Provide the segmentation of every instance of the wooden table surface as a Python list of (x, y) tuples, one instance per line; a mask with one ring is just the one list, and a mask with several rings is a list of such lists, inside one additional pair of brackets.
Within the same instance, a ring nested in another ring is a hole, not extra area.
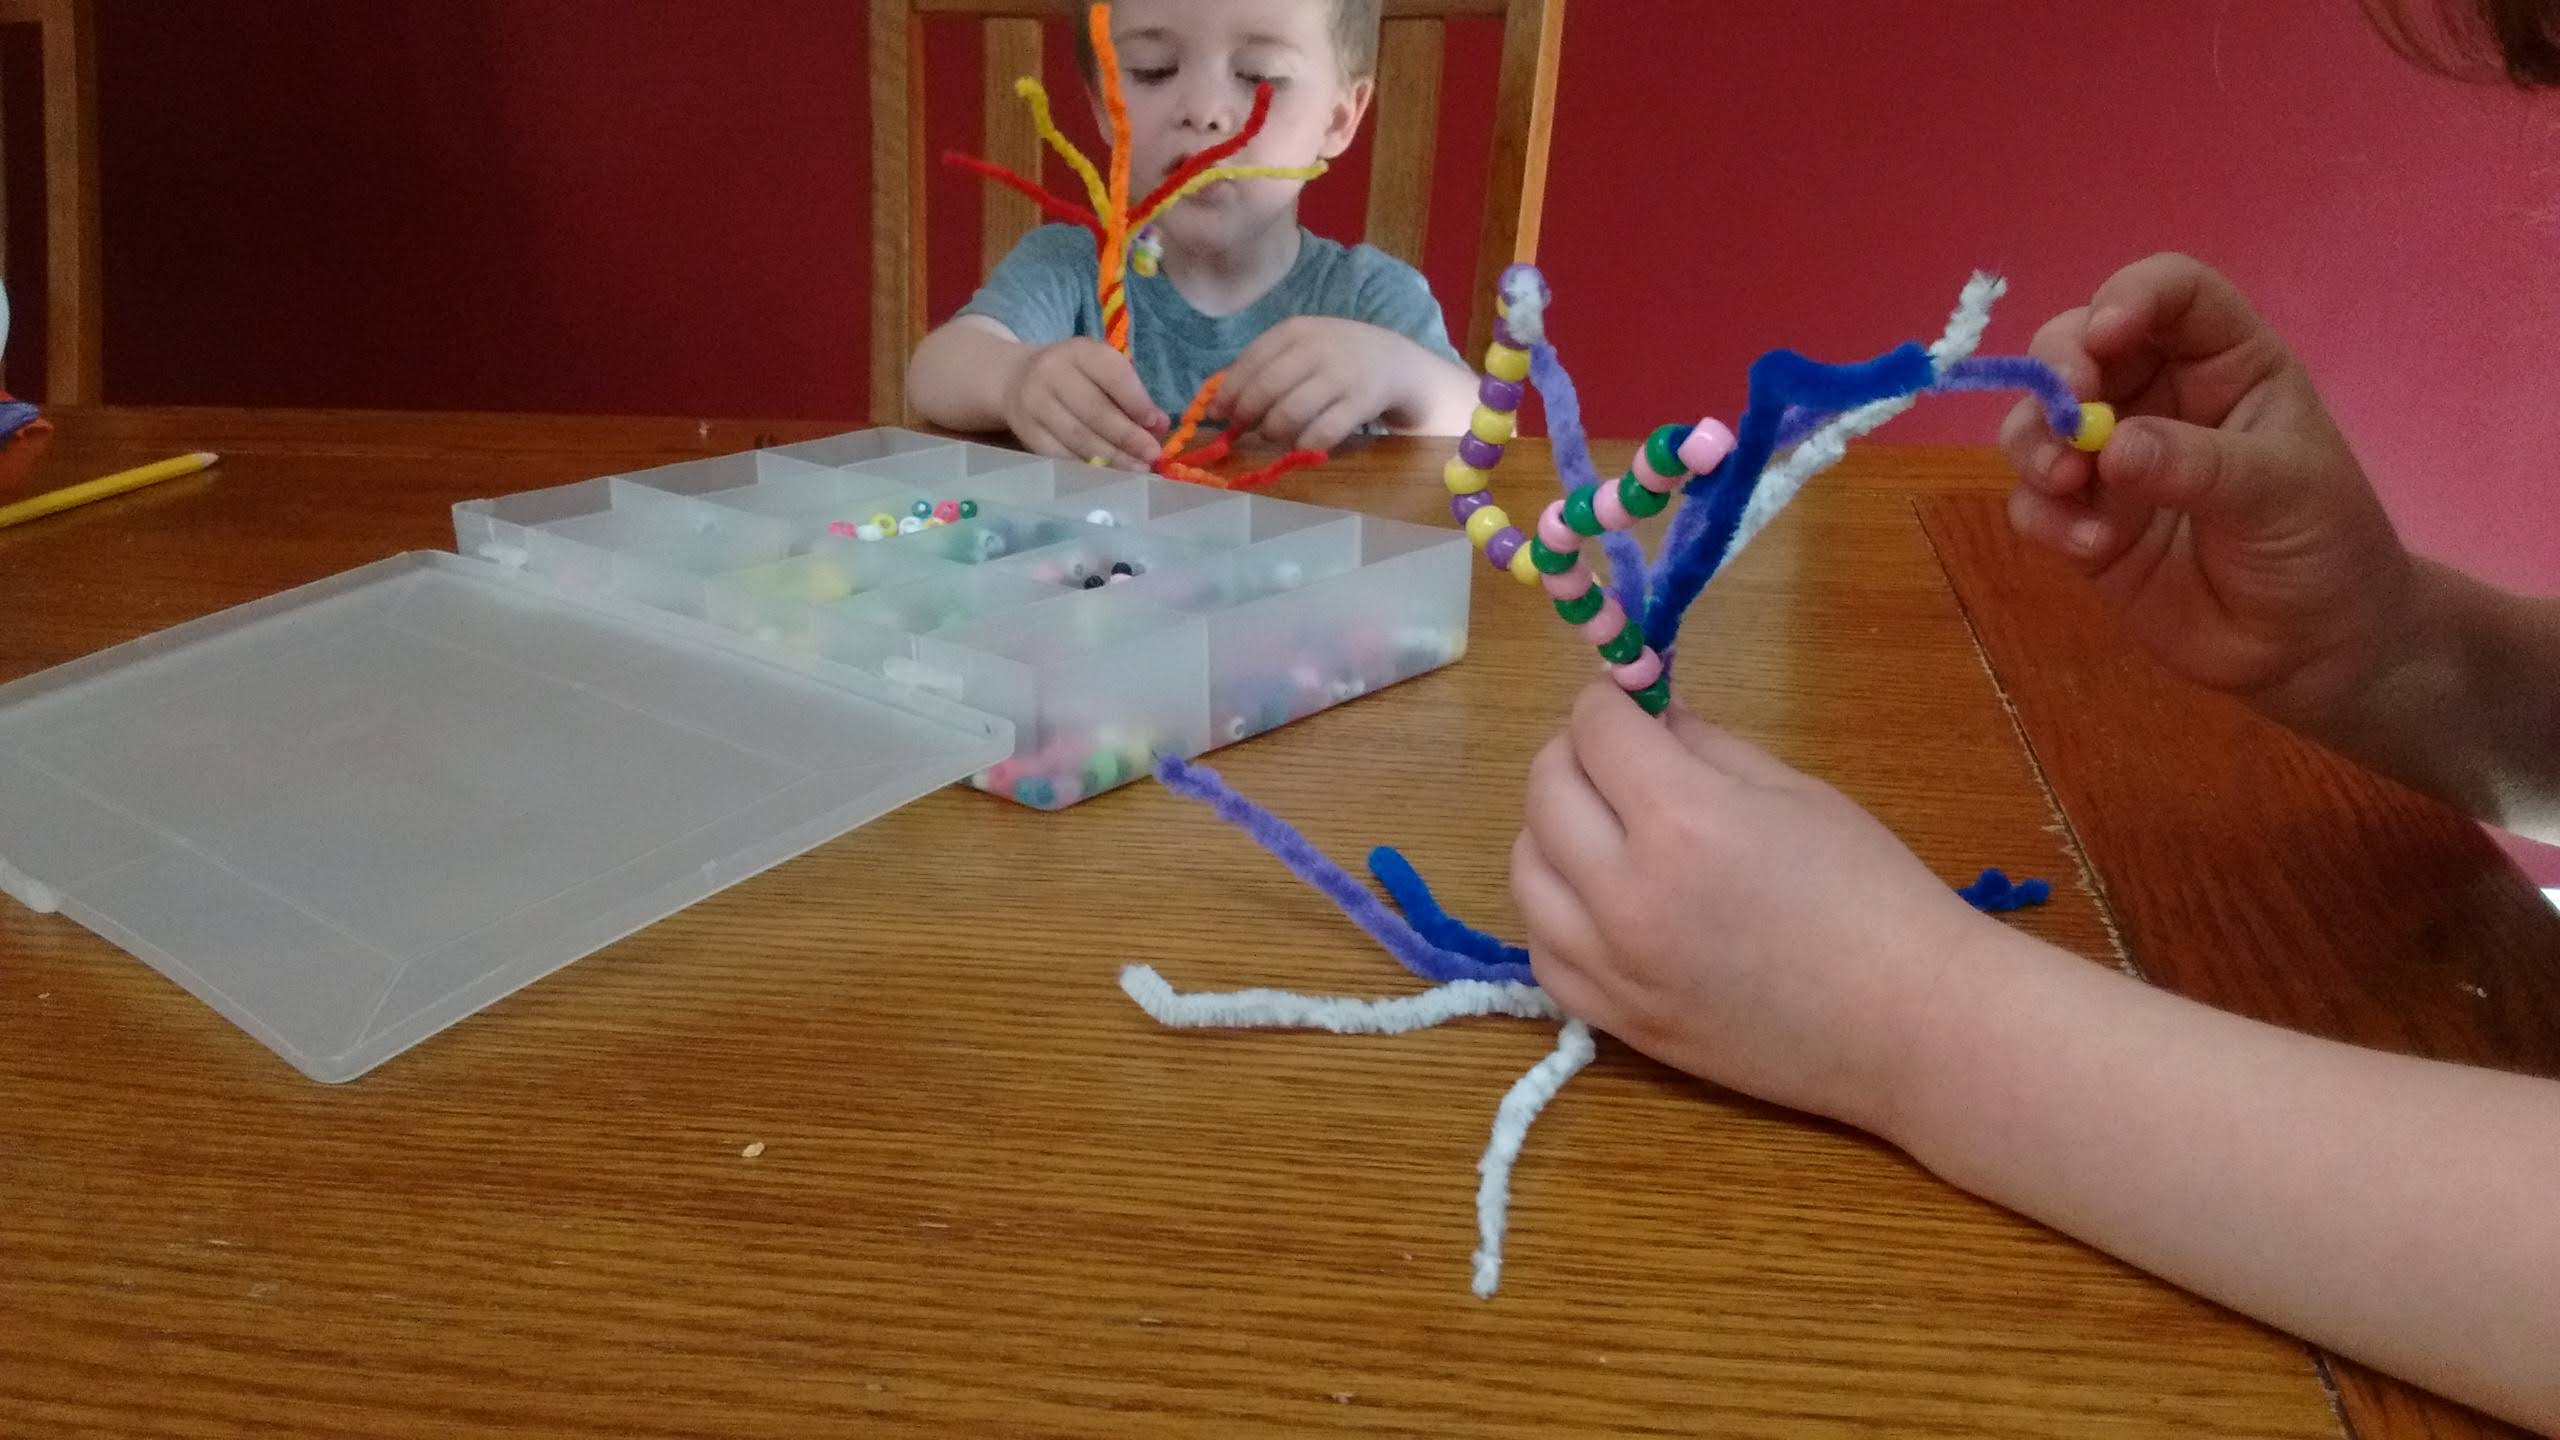
[[(1393, 994), (1413, 984), (1315, 896), (1203, 811), (1145, 784), (1052, 816), (956, 790), (936, 794), (575, 964), (346, 1087), (313, 1085), (175, 986), (69, 921), (0, 904), (0, 1430), (9, 1437), (1679, 1435), (2470, 1436), (2514, 1432), (2326, 1357), (1949, 1188), (1878, 1143), (1689, 1081), (1608, 1042), (1534, 1130), (1517, 1172), (1506, 1283), (1489, 1303), (1468, 1295), (1476, 1160), (1503, 1089), (1552, 1044), (1546, 1027), (1494, 1020), (1393, 1039), (1161, 1031), (1115, 989), (1123, 962), (1153, 962), (1179, 986)], [(2008, 542), (1989, 452), (1871, 449), (1819, 483), (1702, 600), (1682, 651), (1688, 701), (1864, 801), (1951, 880), (1989, 864), (2056, 882), (2056, 903), (2017, 922), (2074, 951), (2234, 1009), (2394, 1048), (2560, 1073), (2559, 919), (2471, 826), (2165, 678), (2116, 643), (2073, 579)], [(219, 471), (0, 533), (0, 681), (407, 549), (451, 547), (450, 504), (830, 429), (632, 420), (92, 410), (0, 455), (0, 496), (198, 447), (228, 455)], [(1521, 771), (1590, 667), (1587, 650), (1506, 580), (1483, 575), (1466, 662), (1219, 754), (1213, 763), (1340, 858), (1401, 844), (1459, 914), (1514, 929), (1504, 878)], [(1347, 456), (1283, 493), (1415, 519), (1439, 516), (1438, 446), (1395, 442)]]

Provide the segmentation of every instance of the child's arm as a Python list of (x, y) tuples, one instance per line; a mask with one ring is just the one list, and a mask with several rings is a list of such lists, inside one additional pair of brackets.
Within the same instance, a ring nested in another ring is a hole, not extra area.
[(1986, 923), (1936, 1005), (1888, 1136), (1949, 1181), (2285, 1331), (2549, 1434), (2560, 1425), (2560, 1170), (2560, 1083), (2364, 1050), (2300, 1035), (2206, 1008)]
[(1077, 338), (1042, 347), (1027, 346), (996, 320), (974, 314), (961, 316), (928, 336), (910, 362), (907, 385), (908, 402), (930, 423), (960, 431), (1010, 430), (1030, 450), (1071, 460), (1100, 459), (1127, 469), (1146, 470), (1161, 452), (1152, 430), (1162, 430), (1167, 421), (1145, 390), (1129, 360), (1098, 340)]
[(2295, 726), (2341, 752), (2475, 816), (2545, 842), (2560, 842), (2560, 599), (2522, 598), (2432, 562), (2419, 561), (2385, 663), (2329, 712), (2296, 718)]
[(1473, 411), (1475, 376), (1402, 334), (1357, 320), (1300, 315), (1278, 323), (1251, 344), (1230, 368), (1211, 416), (1291, 448), (1329, 450), (1375, 420), (1402, 434), (1454, 435), (1464, 431)]
[(1678, 708), (1656, 722), (1605, 677), (1580, 696), (1570, 725), (1532, 764), (1512, 880), (1539, 981), (1566, 1011), (1679, 1069), (1776, 1103), (1828, 1116), (1889, 1138), (1956, 1183), (2273, 1324), (2523, 1423), (2560, 1428), (2560, 1083), (2354, 1050), (2241, 1020), (2140, 985), (1975, 915), (1884, 828), (1840, 793)]
[(2062, 448), (2029, 405), (2012, 415), (2004, 440), (2022, 478), (2010, 509), (2019, 532), (2081, 564), (2127, 629), (2175, 671), (2238, 695), (2283, 723), (2472, 814), (2547, 839), (2560, 834), (2560, 601), (2526, 601), (2410, 557), (2301, 363), (2228, 280), (2186, 256), (2161, 255), (2128, 266), (2100, 286), (2090, 304), (2049, 321), (2030, 347), (2087, 395), (2114, 402), (2127, 417), (2095, 458)]

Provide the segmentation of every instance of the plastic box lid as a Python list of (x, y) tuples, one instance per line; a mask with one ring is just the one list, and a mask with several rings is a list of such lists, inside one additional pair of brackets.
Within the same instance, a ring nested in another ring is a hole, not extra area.
[(733, 884), (1013, 753), (1009, 722), (824, 660), (759, 649), (721, 629), (605, 596), (568, 597), (537, 579), (437, 551), (392, 558), (0, 686), (0, 889), (42, 912), (57, 909), (160, 970), (317, 1081), (347, 1081), (538, 978)]

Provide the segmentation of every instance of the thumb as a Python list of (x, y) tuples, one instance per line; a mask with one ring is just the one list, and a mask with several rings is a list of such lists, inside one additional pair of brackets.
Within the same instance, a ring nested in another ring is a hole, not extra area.
[(2096, 456), (2099, 483), (2112, 492), (2159, 507), (2211, 519), (2246, 520), (2261, 518), (2282, 506), (2301, 478), (2300, 467), (2281, 437), (2218, 429), (2157, 417), (2135, 417), (2123, 421)]

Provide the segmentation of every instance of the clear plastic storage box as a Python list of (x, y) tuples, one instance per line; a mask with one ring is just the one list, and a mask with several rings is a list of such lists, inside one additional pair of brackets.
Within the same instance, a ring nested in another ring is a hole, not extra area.
[[(0, 686), (0, 890), (41, 911), (61, 911), (162, 971), (316, 1080), (346, 1081), (562, 965), (939, 787), (964, 779), (1039, 808), (1060, 808), (1143, 775), (1156, 752), (1196, 755), (1456, 659), (1465, 647), (1470, 547), (1459, 533), (1080, 467), (908, 432), (874, 431), (458, 506), (459, 555), (401, 555)], [(974, 515), (886, 541), (846, 538), (832, 527), (965, 498)]]

